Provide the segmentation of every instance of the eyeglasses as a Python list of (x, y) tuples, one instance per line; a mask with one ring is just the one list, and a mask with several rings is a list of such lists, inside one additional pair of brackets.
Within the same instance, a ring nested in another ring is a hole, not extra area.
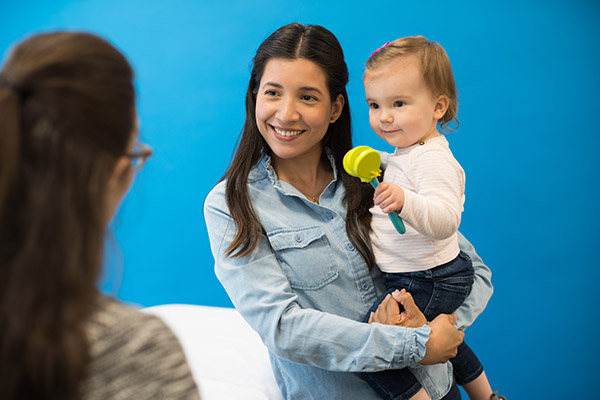
[(145, 144), (141, 143), (136, 143), (133, 152), (124, 156), (128, 157), (131, 161), (131, 165), (135, 172), (141, 170), (147, 160), (153, 153), (152, 148)]

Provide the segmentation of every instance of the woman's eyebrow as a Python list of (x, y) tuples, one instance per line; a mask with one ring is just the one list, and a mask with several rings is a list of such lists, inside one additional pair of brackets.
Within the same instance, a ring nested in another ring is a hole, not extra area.
[[(308, 86), (303, 86), (299, 88), (299, 90), (304, 91), (312, 91), (322, 95), (322, 91), (316, 87)], [(274, 87), (279, 89), (283, 89), (283, 85), (280, 84), (275, 82), (265, 82), (262, 87), (264, 88), (265, 87), (269, 86)]]
[(305, 91), (312, 91), (317, 92), (317, 93), (322, 95), (322, 94), (321, 90), (315, 87), (305, 86), (304, 86), (300, 88), (300, 90)]
[(283, 86), (280, 84), (273, 82), (265, 82), (262, 87), (271, 86), (281, 89), (283, 89)]

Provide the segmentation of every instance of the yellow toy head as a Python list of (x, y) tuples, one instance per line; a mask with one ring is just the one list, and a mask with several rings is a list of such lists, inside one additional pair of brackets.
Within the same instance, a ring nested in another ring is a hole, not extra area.
[(381, 173), (380, 165), (381, 161), (379, 153), (375, 150), (367, 146), (357, 146), (346, 153), (343, 159), (343, 165), (346, 172), (352, 176), (360, 178), (362, 182), (369, 182), (374, 178), (380, 175)]

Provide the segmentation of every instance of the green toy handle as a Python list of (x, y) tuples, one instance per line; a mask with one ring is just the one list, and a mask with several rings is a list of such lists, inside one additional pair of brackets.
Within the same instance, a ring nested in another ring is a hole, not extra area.
[[(401, 218), (396, 211), (392, 211), (394, 212), (388, 214), (395, 228), (400, 234), (405, 234), (406, 230), (405, 226)], [(370, 179), (370, 184), (375, 188), (377, 187), (379, 183), (377, 178), (376, 177), (371, 180)]]

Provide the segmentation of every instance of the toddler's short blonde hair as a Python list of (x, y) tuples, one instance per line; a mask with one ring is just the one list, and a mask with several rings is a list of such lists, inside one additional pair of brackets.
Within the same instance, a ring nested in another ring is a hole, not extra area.
[(454, 120), (455, 127), (458, 127), (457, 112), (458, 107), (457, 92), (456, 86), (450, 62), (446, 52), (439, 43), (430, 41), (426, 38), (422, 36), (410, 36), (397, 39), (373, 53), (366, 63), (367, 72), (372, 69), (376, 69), (384, 65), (396, 60), (400, 57), (412, 56), (416, 56), (420, 63), (423, 77), (427, 86), (435, 96), (446, 95), (449, 100), (449, 105), (447, 111), (440, 120), (440, 128), (448, 130), (455, 130), (447, 125)]

